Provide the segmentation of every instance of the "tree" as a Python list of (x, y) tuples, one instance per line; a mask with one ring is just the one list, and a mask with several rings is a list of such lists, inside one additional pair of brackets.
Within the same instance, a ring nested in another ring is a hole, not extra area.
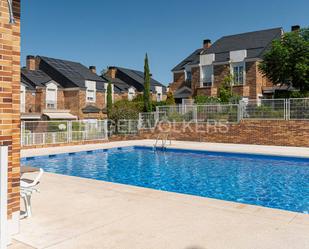
[(275, 40), (272, 44), (271, 49), (264, 54), (263, 62), (260, 63), (259, 68), (262, 73), (275, 84), (282, 84), (294, 87), (302, 92), (306, 92), (309, 91), (309, 28), (306, 28), (299, 31), (290, 32), (283, 35), (282, 39)]
[(107, 88), (107, 105), (106, 103), (107, 113), (107, 114), (109, 118), (112, 108), (113, 104), (112, 97), (112, 86), (111, 82), (109, 82)]
[(148, 60), (148, 56), (146, 52), (146, 54), (144, 64), (144, 108), (145, 112), (151, 112), (152, 110), (152, 108), (150, 96), (150, 72)]
[(233, 83), (233, 76), (231, 75), (229, 75), (224, 78), (223, 82), (219, 88), (218, 92), (218, 96), (221, 102), (225, 103), (229, 103), (231, 98), (233, 97), (233, 93), (232, 89)]
[(173, 93), (170, 91), (167, 93), (166, 105), (175, 105), (175, 101)]

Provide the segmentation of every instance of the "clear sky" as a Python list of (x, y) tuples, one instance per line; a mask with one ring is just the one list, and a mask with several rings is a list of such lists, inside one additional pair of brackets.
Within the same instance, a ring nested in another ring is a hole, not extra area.
[(111, 65), (126, 67), (143, 70), (143, 63), (145, 52), (149, 54), (150, 66), (153, 77), (165, 84), (171, 83), (172, 78), (171, 69), (194, 50), (202, 46), (202, 40), (208, 38), (214, 41), (220, 36), (276, 27), (282, 27), (288, 32), (291, 25), (309, 26), (309, 0), (261, 0), (257, 1), (243, 0), (228, 1), (224, 0), (164, 0), (155, 0), (151, 1), (143, 0), (93, 0), (89, 1), (81, 0), (22, 0), (22, 63), (25, 64), (25, 55), (42, 55), (70, 60), (79, 61), (87, 66), (95, 65), (99, 71)]

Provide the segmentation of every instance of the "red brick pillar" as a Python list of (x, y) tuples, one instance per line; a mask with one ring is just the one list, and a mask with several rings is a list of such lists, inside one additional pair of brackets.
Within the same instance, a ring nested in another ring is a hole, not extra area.
[(18, 232), (18, 227), (20, 204), (19, 190), (20, 174), (20, 0), (13, 0), (13, 11), (16, 24), (9, 24), (9, 10), (7, 0), (2, 0), (0, 3), (0, 61), (1, 59), (0, 68), (0, 145), (8, 146), (9, 151), (8, 166), (8, 207), (9, 233), (12, 234)]

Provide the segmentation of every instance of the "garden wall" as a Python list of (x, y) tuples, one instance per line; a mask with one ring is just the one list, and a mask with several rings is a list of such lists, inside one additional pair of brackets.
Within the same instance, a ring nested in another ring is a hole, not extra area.
[[(178, 123), (170, 124), (162, 124), (154, 130), (140, 130), (139, 134), (133, 135), (114, 135), (108, 139), (111, 141), (119, 141), (145, 139), (156, 139), (159, 132), (169, 132), (172, 140), (191, 141), (223, 143), (249, 144), (262, 145), (288, 146), (305, 147), (309, 147), (309, 121), (296, 121), (274, 120), (266, 120), (252, 121), (246, 120), (239, 123), (240, 124), (218, 125), (196, 124), (193, 123), (189, 124)], [(86, 141), (74, 142), (66, 144), (55, 144), (31, 146), (23, 147), (23, 149), (48, 147), (65, 146), (87, 144), (104, 143), (109, 141), (106, 140), (97, 140), (93, 141)]]
[(290, 146), (305, 147), (309, 147), (309, 121), (297, 121), (275, 120), (262, 120), (252, 121), (246, 120), (239, 123), (240, 124), (218, 125), (196, 124), (185, 124), (181, 123), (171, 124), (161, 124), (159, 128), (157, 127), (155, 132), (145, 130), (140, 132), (140, 138), (154, 138), (155, 140), (159, 131), (166, 131), (170, 132), (170, 137), (174, 140), (207, 142), (224, 143), (250, 144), (263, 145)]

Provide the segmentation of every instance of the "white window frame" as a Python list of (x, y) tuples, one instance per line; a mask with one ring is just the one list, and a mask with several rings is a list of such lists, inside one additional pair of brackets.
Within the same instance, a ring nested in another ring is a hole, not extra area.
[[(191, 70), (185, 70), (185, 80), (188, 81), (192, 81), (192, 72)], [(190, 75), (191, 76), (189, 79), (188, 75)]]
[(96, 82), (94, 81), (85, 81), (86, 91), (86, 103), (95, 103), (96, 101)]
[(135, 93), (135, 88), (131, 87), (128, 89), (128, 100), (131, 101), (134, 99), (135, 95), (136, 91)]
[[(239, 62), (235, 63), (231, 63), (230, 70), (231, 74), (233, 77), (233, 86), (244, 86), (246, 81), (246, 71), (245, 62)], [(238, 81), (240, 80), (239, 74), (239, 70), (241, 66), (243, 71), (242, 74), (242, 82)], [(236, 80), (235, 77), (234, 68), (238, 68), (238, 76)]]
[(26, 86), (22, 84), (20, 86), (20, 112), (23, 113), (26, 111), (26, 107), (25, 109), (26, 103)]
[[(212, 64), (210, 65), (203, 65), (202, 68), (201, 73), (202, 71), (202, 87), (211, 87), (213, 86), (214, 78), (214, 68)], [(207, 68), (207, 67), (211, 69), (210, 72), (211, 72), (210, 79), (211, 80), (210, 83), (212, 84), (208, 85), (204, 85), (205, 83), (209, 83), (207, 82), (205, 82), (206, 75), (206, 71), (205, 68)]]
[[(57, 100), (58, 86), (54, 83), (48, 83), (46, 86), (46, 109), (57, 109)], [(48, 92), (52, 92), (55, 94), (51, 94), (55, 97), (51, 98), (51, 95), (48, 94)]]
[(155, 86), (156, 96), (156, 100), (157, 102), (161, 102), (163, 98), (163, 90), (161, 86)]

